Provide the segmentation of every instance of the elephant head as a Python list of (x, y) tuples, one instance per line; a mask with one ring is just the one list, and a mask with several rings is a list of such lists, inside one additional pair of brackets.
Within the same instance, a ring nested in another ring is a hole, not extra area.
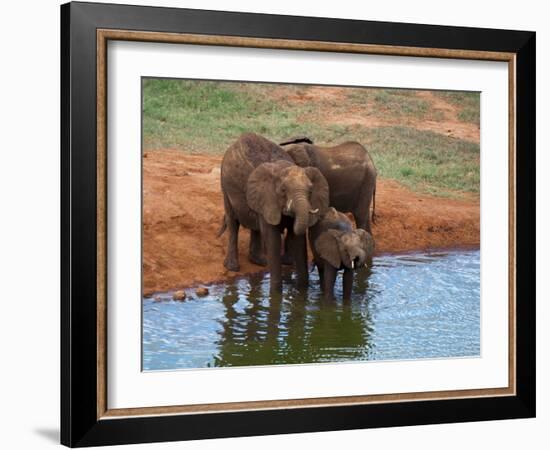
[(280, 146), (284, 146), (286, 152), (298, 166), (305, 167), (311, 166), (314, 167), (319, 167), (319, 158), (312, 140), (307, 137), (295, 137), (279, 144)]
[(326, 180), (318, 169), (311, 167), (303, 168), (284, 160), (263, 163), (254, 169), (247, 182), (246, 193), (247, 202), (250, 208), (261, 216), (268, 224), (279, 225), (283, 214), (294, 218), (294, 234), (303, 235), (309, 226), (313, 226), (328, 209), (329, 195), (329, 189)]
[(362, 267), (371, 261), (374, 250), (374, 241), (372, 237), (369, 233), (362, 229), (351, 230), (329, 229), (322, 233), (315, 242), (315, 249), (324, 260), (337, 269), (343, 266), (350, 269), (354, 269)]

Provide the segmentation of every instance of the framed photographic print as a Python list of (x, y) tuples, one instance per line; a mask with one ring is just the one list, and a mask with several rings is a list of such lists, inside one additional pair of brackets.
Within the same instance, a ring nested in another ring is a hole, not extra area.
[(70, 2), (61, 7), (62, 214), (61, 441), (70, 447), (531, 417), (535, 414), (535, 33), (531, 32)]

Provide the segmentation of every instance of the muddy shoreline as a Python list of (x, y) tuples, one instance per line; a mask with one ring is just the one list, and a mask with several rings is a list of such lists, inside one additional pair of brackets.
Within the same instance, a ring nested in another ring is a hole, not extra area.
[[(266, 267), (261, 267), (255, 266), (259, 269), (248, 272), (238, 271), (240, 272), (227, 272), (226, 276), (222, 278), (205, 281), (197, 281), (187, 285), (182, 285), (166, 289), (161, 291), (157, 290), (152, 290), (144, 291), (144, 297), (148, 298), (158, 296), (162, 299), (172, 298), (174, 292), (183, 290), (188, 297), (197, 297), (196, 290), (201, 287), (215, 285), (237, 280), (244, 279), (252, 275), (269, 272)], [(445, 253), (463, 251), (472, 251), (480, 249), (479, 245), (458, 245), (451, 247), (425, 248), (420, 250), (416, 249), (401, 251), (375, 252), (375, 257), (392, 256), (403, 256), (416, 254), (419, 252), (428, 252), (432, 254)], [(283, 273), (292, 270), (290, 266), (283, 266)], [(313, 263), (311, 257), (311, 252), (308, 248), (310, 263), (309, 269)]]
[[(219, 172), (221, 156), (201, 155), (189, 155), (177, 150), (162, 149), (145, 152), (143, 160), (143, 259), (142, 264), (143, 294), (147, 295), (232, 279), (252, 273), (265, 271), (265, 268), (250, 263), (247, 258), (249, 237), (249, 231), (242, 228), (239, 237), (239, 253), (241, 272), (227, 272), (223, 266), (228, 236), (216, 237), (223, 215), (223, 203), (220, 189)], [(377, 185), (376, 204), (376, 222), (373, 226), (373, 234), (376, 241), (376, 254), (397, 253), (432, 250), (437, 251), (448, 251), (454, 249), (479, 248), (479, 197), (473, 195), (461, 200), (442, 198), (411, 192), (395, 181), (380, 179)]]

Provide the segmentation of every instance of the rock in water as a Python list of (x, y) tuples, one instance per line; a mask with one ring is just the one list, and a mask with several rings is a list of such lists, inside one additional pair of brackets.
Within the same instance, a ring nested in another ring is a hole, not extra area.
[(176, 301), (182, 301), (186, 299), (186, 293), (182, 290), (177, 290), (173, 295), (173, 299)]
[(209, 290), (207, 288), (203, 287), (200, 287), (195, 290), (196, 295), (201, 296), (205, 296), (209, 294)]
[(159, 302), (162, 301), (162, 297), (161, 299), (160, 295), (155, 295), (153, 298), (153, 299), (155, 302)]

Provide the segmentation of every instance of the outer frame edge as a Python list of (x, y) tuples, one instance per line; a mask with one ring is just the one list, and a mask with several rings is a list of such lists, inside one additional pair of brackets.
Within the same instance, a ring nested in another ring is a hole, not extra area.
[(70, 382), (71, 376), (70, 359), (70, 344), (71, 340), (70, 323), (70, 198), (70, 101), (70, 4), (62, 4), (60, 8), (60, 72), (61, 76), (60, 83), (60, 167), (61, 179), (60, 183), (61, 199), (61, 215), (60, 246), (61, 266), (60, 275), (61, 297), (60, 320), (61, 351), (60, 364), (60, 443), (67, 446), (71, 446), (71, 393)]
[(517, 274), (516, 294), (518, 298), (517, 307), (517, 358), (516, 376), (518, 388), (517, 395), (528, 412), (528, 417), (536, 417), (536, 290), (536, 223), (535, 219), (536, 203), (536, 40), (536, 33), (528, 31), (526, 41), (517, 52), (516, 79), (516, 101), (517, 105), (516, 124), (517, 198), (521, 200), (517, 202), (517, 258), (516, 262)]
[[(66, 284), (70, 285), (70, 270), (71, 260), (63, 261), (67, 248), (62, 245), (70, 245), (70, 228), (64, 228), (66, 223), (70, 223), (70, 201), (68, 204), (66, 195), (69, 195), (71, 188), (71, 165), (67, 169), (65, 158), (71, 156), (71, 141), (66, 138), (64, 129), (71, 125), (70, 94), (70, 84), (63, 85), (63, 76), (67, 75), (70, 81), (72, 77), (70, 67), (71, 62), (70, 33), (70, 16), (74, 17), (71, 10), (70, 5), (61, 5), (61, 22), (62, 30), (61, 34), (62, 78), (61, 101), (62, 124), (61, 139), (62, 148), (61, 153), (62, 199), (62, 234), (61, 243), (62, 265), (61, 269), (62, 305), (62, 320), (61, 327), (62, 339), (67, 332), (72, 340), (70, 323), (65, 322), (66, 315), (70, 313), (71, 291), (67, 298), (64, 294), (64, 288)], [(61, 427), (61, 440), (64, 445), (77, 446), (102, 445), (119, 443), (156, 442), (160, 439), (128, 440), (126, 433), (119, 437), (110, 427), (115, 425), (108, 422), (126, 422), (126, 432), (133, 422), (145, 425), (155, 423), (159, 426), (158, 417), (137, 419), (123, 419), (115, 421), (97, 421), (82, 435), (77, 438), (73, 432), (71, 387), (63, 384), (63, 377), (68, 373), (70, 383), (72, 375), (70, 344), (62, 340), (62, 356), (61, 360), (62, 384), (62, 393), (61, 404), (62, 408)], [(524, 385), (518, 386), (519, 390), (517, 397), (510, 397), (508, 402), (497, 402), (508, 406), (501, 411), (495, 411), (494, 416), (488, 419), (484, 417), (476, 417), (454, 418), (456, 422), (502, 419), (517, 417), (535, 417), (535, 364), (534, 352), (528, 366), (522, 375), (529, 384), (528, 389), (523, 389)], [(195, 439), (203, 439), (217, 437), (260, 435), (279, 433), (291, 433), (315, 431), (321, 431), (405, 425), (404, 423), (378, 424), (374, 423), (364, 424), (354, 423), (336, 428), (326, 427), (314, 428), (320, 424), (316, 422), (312, 423), (308, 421), (303, 429), (277, 431), (261, 429), (256, 432), (252, 431), (240, 432), (236, 434), (208, 435), (185, 437), (174, 436), (166, 440)], [(535, 62), (534, 46), (535, 42), (534, 35), (528, 37), (527, 42), (521, 51), (528, 53), (531, 60), (531, 66), (523, 69), (528, 71), (534, 69)], [(445, 418), (434, 421), (424, 415), (420, 417), (414, 417), (410, 424), (439, 423), (449, 422)], [(113, 5), (100, 5), (77, 3), (78, 8), (82, 12), (92, 6), (99, 9)], [(525, 342), (534, 346), (534, 329), (525, 331)], [(534, 319), (534, 304), (531, 309), (527, 310), (527, 319)], [(522, 113), (530, 112), (531, 116), (534, 120), (534, 103), (532, 109), (528, 107)], [(529, 92), (534, 101), (535, 88), (534, 83)], [(528, 83), (534, 82), (535, 74), (531, 71)], [(458, 408), (464, 413), (467, 408), (465, 402)], [(531, 215), (531, 221), (534, 216), (534, 196), (532, 197), (533, 207)], [(517, 143), (519, 148), (521, 143), (518, 129)], [(534, 187), (534, 177), (529, 186)], [(534, 169), (534, 153), (531, 160)], [(483, 411), (489, 408), (486, 402)], [(520, 368), (518, 363), (518, 378), (520, 375)], [(168, 425), (168, 421), (164, 421), (164, 428)], [(185, 434), (191, 430), (181, 430)], [(533, 120), (532, 127), (533, 132), (535, 124)], [(518, 67), (523, 64), (518, 60)], [(531, 262), (530, 258), (525, 262)], [(527, 351), (533, 351), (533, 347)], [(528, 206), (532, 206), (530, 201)], [(273, 412), (268, 410), (268, 414)], [(212, 429), (207, 431), (212, 433)], [(65, 109), (68, 109), (67, 115)], [(534, 222), (532, 226), (534, 231)]]
[[(95, 310), (95, 285), (89, 285), (84, 268), (94, 268), (96, 255), (85, 251), (92, 238), (96, 241), (95, 224), (91, 228), (85, 218), (91, 211), (88, 207), (94, 200), (94, 195), (88, 189), (95, 178), (95, 164), (92, 173), (86, 159), (88, 150), (96, 147), (96, 141), (87, 140), (83, 146), (83, 130), (87, 130), (87, 121), (90, 116), (88, 106), (96, 106), (84, 104), (80, 101), (86, 90), (92, 87), (84, 77), (82, 63), (88, 63), (87, 56), (89, 42), (87, 38), (95, 28), (96, 17), (88, 15), (89, 7), (101, 9), (109, 5), (70, 2), (60, 6), (61, 14), (61, 175), (62, 184), (61, 207), (62, 224), (61, 248), (61, 320), (61, 444), (70, 447), (81, 447), (85, 436), (97, 428), (97, 417), (91, 415), (89, 405), (97, 405), (96, 389), (87, 390), (88, 382), (95, 380), (95, 375), (86, 370), (86, 365), (91, 365), (91, 357), (96, 360), (98, 354), (90, 352), (87, 346), (92, 339), (95, 344), (95, 335), (86, 334), (85, 329), (91, 325), (87, 318), (93, 319), (95, 333), (95, 317), (90, 317), (90, 312)], [(93, 306), (87, 299), (94, 299)], [(95, 137), (95, 120), (93, 133)]]

